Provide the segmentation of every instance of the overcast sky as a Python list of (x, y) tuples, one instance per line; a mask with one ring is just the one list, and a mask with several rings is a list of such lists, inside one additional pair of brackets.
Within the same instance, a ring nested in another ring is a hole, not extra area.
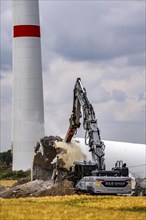
[[(68, 120), (71, 114), (72, 108), (73, 88), (77, 77), (81, 78), (83, 86), (86, 88), (89, 99), (94, 108), (103, 140), (111, 140), (136, 143), (145, 143), (145, 95), (145, 54), (146, 50), (145, 37), (146, 2), (141, 0), (135, 1), (111, 1), (48, 1), (40, 0), (40, 16), (41, 30), (42, 56), (44, 91), (45, 123), (46, 135), (61, 135), (63, 138), (69, 125)], [(1, 65), (1, 151), (6, 150), (10, 148), (11, 138), (12, 98), (12, 8), (11, 1), (1, 0), (1, 25), (0, 39)], [(84, 132), (81, 128), (77, 136), (84, 136)]]

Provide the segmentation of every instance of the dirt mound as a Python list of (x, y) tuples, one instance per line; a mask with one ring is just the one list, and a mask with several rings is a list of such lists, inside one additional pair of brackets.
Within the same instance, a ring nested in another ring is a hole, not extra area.
[(45, 196), (70, 195), (75, 194), (75, 190), (73, 188), (72, 182), (66, 180), (62, 181), (64, 182), (52, 184), (54, 183), (50, 180), (46, 181), (40, 180), (36, 180), (20, 185), (11, 187), (10, 189), (3, 189), (0, 193), (0, 197), (3, 198), (11, 198), (30, 197), (41, 197)]
[(74, 188), (72, 182), (68, 181), (69, 180), (64, 180), (64, 181), (55, 185), (50, 189), (47, 189), (39, 193), (39, 196), (57, 196), (57, 195), (61, 196), (68, 195), (72, 195), (76, 193)]

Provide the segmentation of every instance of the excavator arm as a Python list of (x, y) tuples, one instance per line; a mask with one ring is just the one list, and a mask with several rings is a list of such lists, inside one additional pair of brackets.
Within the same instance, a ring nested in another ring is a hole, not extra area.
[(69, 120), (69, 127), (67, 133), (65, 137), (65, 142), (69, 143), (70, 141), (71, 143), (72, 138), (77, 132), (77, 128), (79, 128), (81, 124), (80, 122), (80, 118), (81, 118), (83, 113), (83, 127), (85, 130), (85, 144), (89, 146), (89, 150), (92, 154), (93, 160), (97, 162), (99, 171), (100, 170), (104, 170), (105, 169), (104, 158), (104, 148), (105, 148), (104, 144), (101, 140), (100, 135), (100, 131), (97, 125), (97, 122), (94, 110), (87, 97), (86, 91), (83, 87), (81, 83), (81, 79), (77, 77), (77, 80), (75, 84), (73, 96), (73, 107), (72, 114)]

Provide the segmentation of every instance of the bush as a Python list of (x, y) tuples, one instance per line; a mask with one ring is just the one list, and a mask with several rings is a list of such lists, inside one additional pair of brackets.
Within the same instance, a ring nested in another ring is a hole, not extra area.
[(13, 180), (11, 179), (17, 180), (17, 179), (30, 177), (30, 170), (26, 171), (21, 170), (17, 171), (13, 171), (9, 169), (1, 169), (0, 172), (0, 179), (6, 179), (4, 180), (9, 179)]
[(18, 170), (16, 174), (17, 178), (22, 178), (27, 177), (27, 173), (22, 170), (19, 170), (19, 172)]
[(6, 151), (8, 152), (4, 152), (0, 153), (0, 160), (1, 164), (8, 166), (10, 166), (12, 163), (12, 155), (11, 150)]
[(30, 170), (26, 171), (21, 170), (17, 171), (12, 171), (12, 155), (11, 150), (6, 151), (8, 152), (4, 152), (0, 153), (0, 179), (4, 179), (6, 180), (10, 179), (13, 180), (17, 180), (21, 178), (25, 178), (30, 177)]

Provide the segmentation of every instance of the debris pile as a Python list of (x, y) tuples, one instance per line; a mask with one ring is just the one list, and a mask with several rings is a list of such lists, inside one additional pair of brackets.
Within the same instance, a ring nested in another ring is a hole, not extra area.
[(4, 186), (0, 184), (0, 193), (6, 190), (7, 188)]
[(30, 197), (37, 197), (52, 196), (61, 195), (59, 196), (66, 195), (71, 195), (75, 194), (75, 191), (73, 187), (72, 182), (65, 180), (62, 182), (53, 184), (53, 182), (48, 180), (48, 181), (39, 180), (35, 180), (27, 183), (15, 186), (10, 187), (12, 188), (7, 189), (0, 187), (1, 188), (0, 197), (3, 198), (11, 198)]
[(40, 140), (40, 142), (37, 142), (37, 144), (35, 148), (35, 154), (33, 162), (33, 179), (39, 179), (43, 180), (50, 179), (52, 174), (53, 166), (51, 163), (54, 158), (55, 158), (57, 154), (57, 150), (55, 148), (55, 141), (62, 141), (62, 139), (60, 137), (56, 136), (48, 136), (50, 137), (45, 137)]
[(57, 196), (57, 195), (61, 196), (68, 195), (72, 195), (76, 193), (75, 188), (74, 190), (73, 183), (71, 181), (65, 180), (60, 183), (53, 185), (53, 187), (49, 189), (44, 190), (39, 193), (39, 196)]
[(136, 178), (136, 184), (134, 189), (133, 190), (132, 196), (146, 196), (146, 178), (142, 179), (140, 178)]
[(50, 180), (51, 178), (54, 167), (53, 160), (55, 160), (56, 156), (59, 156), (59, 168), (62, 174), (62, 177), (66, 176), (70, 168), (73, 164), (73, 162), (77, 160), (82, 161), (86, 160), (86, 155), (83, 154), (79, 145), (76, 141), (71, 140), (73, 141), (70, 143), (65, 143), (61, 137), (57, 136), (51, 136), (47, 137), (42, 138), (37, 144), (35, 148), (35, 154), (33, 164), (33, 179)]
[[(73, 165), (74, 160), (86, 160), (86, 156), (82, 152), (77, 142), (73, 141), (69, 144), (65, 143), (61, 137), (55, 136), (43, 137), (39, 142), (38, 141), (34, 150), (35, 154), (33, 162), (33, 181), (23, 180), (24, 181), (19, 181), (10, 188), (6, 188), (1, 185), (0, 188), (0, 197), (5, 198), (33, 197), (46, 196), (67, 195), (71, 195), (76, 193), (72, 182), (68, 180), (70, 177), (69, 167)], [(56, 158), (58, 158), (59, 164), (59, 172), (58, 176), (57, 181), (52, 180), (52, 176), (54, 169), (56, 165)]]

